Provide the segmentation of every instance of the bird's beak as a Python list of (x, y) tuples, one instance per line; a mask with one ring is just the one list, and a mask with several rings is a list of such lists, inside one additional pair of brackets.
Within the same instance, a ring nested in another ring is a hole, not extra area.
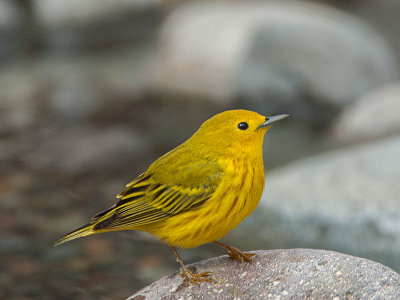
[(283, 119), (289, 117), (289, 115), (287, 114), (283, 114), (274, 116), (268, 117), (267, 116), (265, 122), (258, 126), (260, 127), (257, 128), (263, 128), (267, 127), (270, 123)]

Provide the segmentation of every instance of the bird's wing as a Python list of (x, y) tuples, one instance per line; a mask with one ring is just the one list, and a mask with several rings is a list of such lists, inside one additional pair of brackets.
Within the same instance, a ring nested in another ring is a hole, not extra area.
[(127, 185), (126, 189), (117, 196), (120, 200), (117, 204), (108, 210), (93, 217), (96, 223), (93, 229), (110, 229), (125, 228), (144, 225), (162, 220), (172, 215), (175, 215), (200, 206), (210, 198), (218, 186), (222, 178), (222, 171), (218, 164), (214, 162), (204, 161), (198, 161), (195, 163), (183, 164), (175, 163), (174, 168), (169, 168), (168, 173), (164, 172), (156, 172), (156, 169), (151, 168)]

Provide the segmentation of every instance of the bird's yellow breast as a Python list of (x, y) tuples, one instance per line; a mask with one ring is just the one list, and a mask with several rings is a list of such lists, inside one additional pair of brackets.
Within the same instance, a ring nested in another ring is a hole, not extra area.
[(263, 191), (265, 179), (262, 157), (256, 159), (240, 159), (220, 161), (224, 168), (224, 175), (223, 180), (220, 185), (211, 198), (207, 200), (204, 204), (195, 209), (171, 217), (156, 224), (150, 224), (141, 229), (149, 232), (157, 236), (162, 240), (171, 245), (175, 245), (184, 248), (191, 248), (220, 239), (239, 224), (242, 220), (252, 213), (257, 206), (261, 197)]

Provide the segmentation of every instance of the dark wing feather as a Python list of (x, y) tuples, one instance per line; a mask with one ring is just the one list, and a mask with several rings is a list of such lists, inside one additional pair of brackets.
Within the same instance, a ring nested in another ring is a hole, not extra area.
[(200, 206), (210, 198), (218, 186), (222, 178), (222, 172), (217, 164), (208, 162), (204, 162), (193, 166), (189, 169), (185, 168), (183, 176), (194, 178), (195, 181), (202, 185), (189, 187), (182, 185), (179, 168), (175, 173), (179, 176), (175, 181), (169, 176), (169, 183), (153, 173), (147, 172), (141, 175), (127, 185), (126, 189), (117, 196), (120, 200), (116, 205), (94, 217), (94, 230), (109, 229), (121, 229), (144, 225), (160, 221), (172, 215), (175, 215)]

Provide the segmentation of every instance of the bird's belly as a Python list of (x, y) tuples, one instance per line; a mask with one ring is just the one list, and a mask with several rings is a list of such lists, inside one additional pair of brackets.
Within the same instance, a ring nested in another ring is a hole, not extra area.
[(256, 177), (251, 180), (247, 180), (243, 183), (240, 183), (237, 187), (219, 191), (203, 205), (197, 208), (169, 218), (163, 221), (146, 228), (147, 231), (157, 236), (166, 243), (183, 248), (191, 248), (220, 239), (239, 224), (242, 220), (252, 213), (257, 206), (261, 197), (264, 185), (264, 176)]

